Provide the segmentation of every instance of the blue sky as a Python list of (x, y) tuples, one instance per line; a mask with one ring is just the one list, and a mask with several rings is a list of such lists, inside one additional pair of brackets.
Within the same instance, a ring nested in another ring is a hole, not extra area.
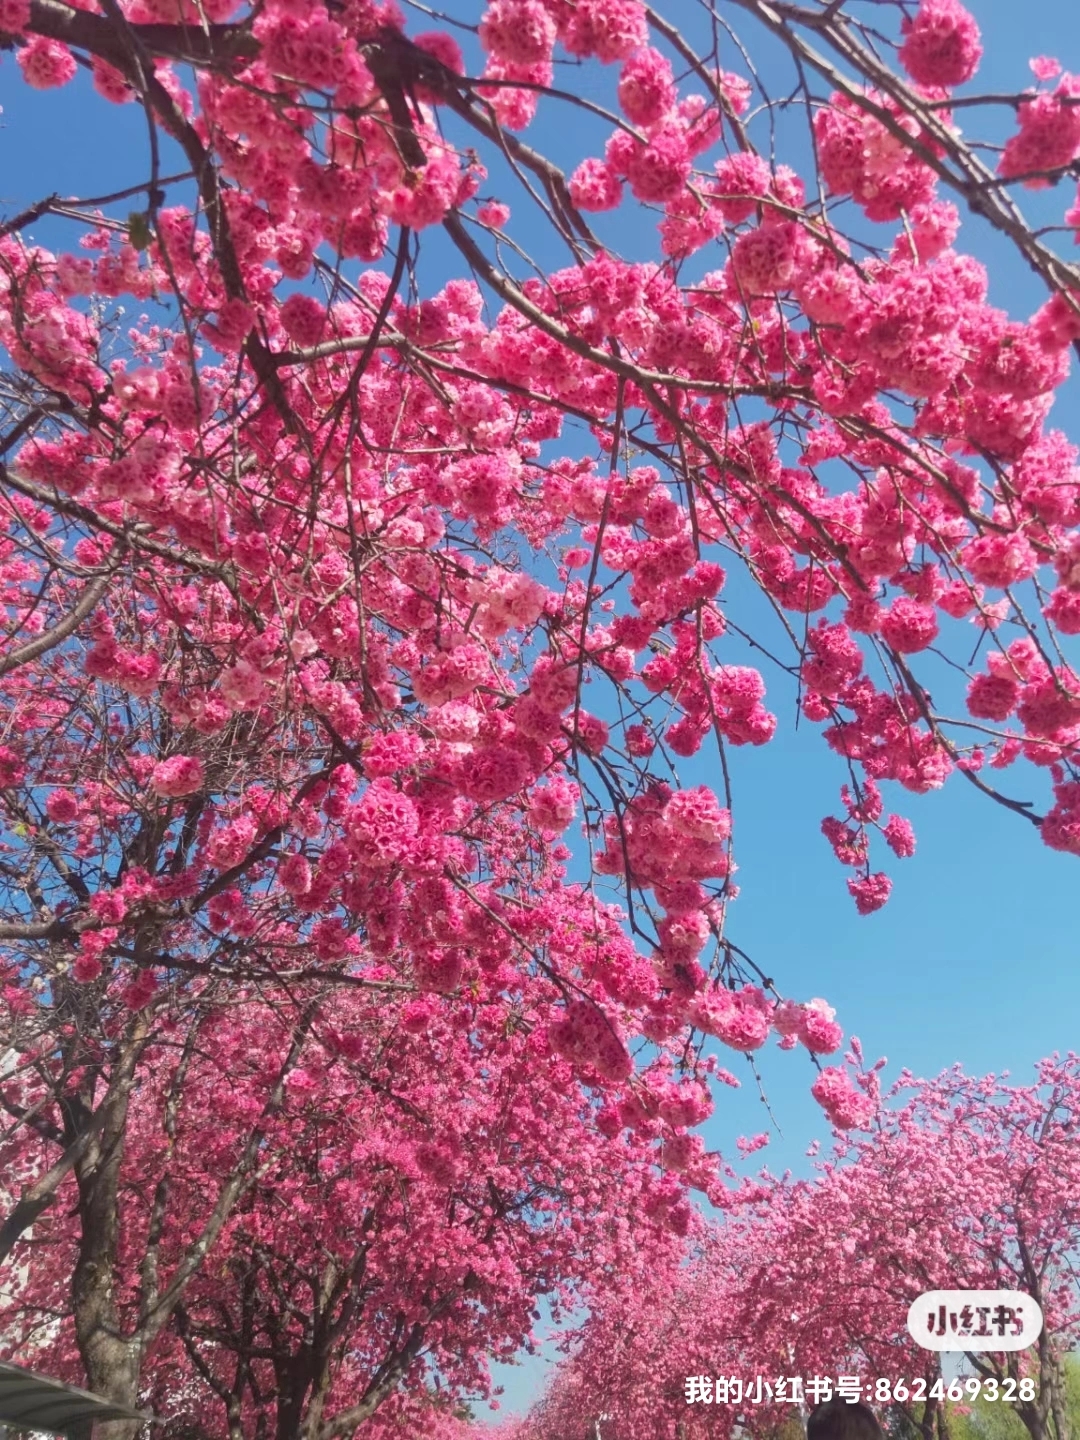
[[(842, 774), (812, 725), (794, 726), (794, 692), (765, 672), (781, 729), (768, 747), (732, 751), (741, 893), (731, 912), (731, 935), (790, 995), (827, 997), (847, 1031), (860, 1036), (869, 1060), (888, 1056), (887, 1080), (903, 1066), (928, 1076), (958, 1061), (971, 1072), (1008, 1070), (1025, 1082), (1039, 1056), (1080, 1046), (1080, 973), (1076, 903), (1080, 861), (1047, 850), (1033, 827), (984, 798), (957, 776), (940, 792), (919, 798), (887, 785), (886, 805), (909, 817), (917, 827), (918, 851), (909, 861), (880, 857), (896, 883), (887, 908), (866, 919), (856, 915), (841, 869), (819, 832), (821, 817), (835, 812)], [(96, 99), (83, 76), (62, 92), (40, 95), (23, 87), (10, 54), (0, 62), (0, 216), (10, 216), (44, 194), (93, 195), (139, 181), (147, 175), (145, 121), (134, 105), (119, 109)], [(1080, 71), (1080, 36), (1073, 0), (967, 0), (983, 28), (986, 55), (974, 89), (1015, 91), (1031, 82), (1027, 57), (1049, 52)], [(808, 1142), (829, 1137), (821, 1113), (808, 1094), (814, 1071), (804, 1054), (768, 1050), (759, 1060), (771, 1108), (782, 1132), (755, 1162), (806, 1172)], [(992, 267), (992, 300), (1024, 319), (1044, 298), (1039, 283), (998, 239), (967, 224), (959, 243)], [(767, 1116), (747, 1073), (742, 1091), (722, 1090), (705, 1134), (710, 1145), (734, 1153), (734, 1137), (767, 1128)], [(549, 108), (527, 138), (571, 166), (589, 152), (589, 125), (578, 113)], [(655, 255), (648, 221), (619, 214), (619, 250), (630, 259)], [(1008, 793), (1046, 808), (1046, 775), (1017, 767), (1003, 776)], [(540, 1382), (542, 1364), (499, 1372), (507, 1383), (506, 1409), (525, 1403)], [(1060, 189), (1049, 200), (1020, 196), (1024, 210), (1057, 219), (1073, 196)], [(1074, 381), (1051, 421), (1079, 439)], [(461, 269), (426, 236), (433, 282)], [(514, 232), (533, 242), (527, 214), (496, 178), (487, 188), (515, 204)], [(682, 769), (683, 784), (719, 783), (705, 756)], [(702, 12), (685, 1), (661, 6), (668, 17), (694, 29)], [(50, 246), (70, 244), (59, 221), (31, 232)], [(534, 252), (547, 263), (566, 263), (537, 228)], [(744, 585), (733, 578), (732, 604), (753, 605)], [(585, 74), (569, 68), (556, 82), (572, 90)], [(457, 0), (455, 13), (474, 20), (479, 13)], [(774, 59), (766, 49), (763, 75), (774, 79)], [(610, 91), (615, 75), (607, 73), (594, 93)], [(730, 46), (723, 63), (741, 68)], [(740, 1076), (746, 1067), (736, 1055), (730, 1067)], [(788, 131), (781, 125), (780, 159)], [(422, 15), (413, 28), (431, 28)]]

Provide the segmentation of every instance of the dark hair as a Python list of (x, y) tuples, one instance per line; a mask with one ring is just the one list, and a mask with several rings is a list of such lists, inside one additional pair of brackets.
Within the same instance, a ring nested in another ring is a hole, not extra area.
[(862, 1402), (851, 1403), (841, 1398), (835, 1398), (817, 1406), (810, 1415), (807, 1424), (807, 1440), (884, 1440), (884, 1433), (872, 1410)]

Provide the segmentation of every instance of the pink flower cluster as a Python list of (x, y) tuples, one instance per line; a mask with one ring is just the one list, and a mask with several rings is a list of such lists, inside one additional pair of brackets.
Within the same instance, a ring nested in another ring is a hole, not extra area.
[(847, 1071), (836, 1067), (826, 1067), (811, 1087), (811, 1092), (825, 1111), (831, 1123), (839, 1130), (868, 1129), (875, 1112), (874, 1102), (870, 1096), (856, 1088)]
[(917, 84), (927, 89), (950, 88), (964, 84), (974, 76), (982, 55), (979, 29), (972, 15), (956, 0), (921, 0), (914, 19), (904, 21), (903, 30), (905, 38), (899, 53), (900, 61)]
[(576, 1066), (594, 1073), (604, 1081), (615, 1082), (626, 1080), (632, 1072), (633, 1064), (617, 1022), (607, 1011), (589, 1000), (573, 1000), (567, 1004), (564, 1015), (548, 1027), (548, 1038), (553, 1049)]
[(733, 1049), (748, 1052), (761, 1048), (773, 1030), (780, 1038), (781, 1048), (788, 1049), (800, 1042), (813, 1054), (828, 1054), (838, 1049), (843, 1039), (843, 1029), (834, 1021), (835, 1011), (822, 1000), (815, 1000), (802, 1004), (792, 1001), (772, 1002), (759, 987), (747, 984), (736, 990), (721, 987), (698, 993), (689, 1006), (688, 1019), (694, 1027), (714, 1036)]
[[(832, 96), (829, 106), (817, 111), (814, 128), (822, 174), (829, 189), (835, 195), (851, 195), (872, 221), (898, 220), (902, 213), (934, 199), (935, 174), (925, 162), (899, 140), (883, 122), (838, 93)], [(866, 97), (913, 137), (932, 148), (933, 142), (920, 134), (918, 124), (888, 99), (872, 92)]]
[(198, 792), (206, 782), (202, 759), (195, 756), (179, 754), (156, 764), (151, 775), (151, 784), (156, 793), (164, 797), (181, 797)]
[(1051, 181), (1041, 172), (1054, 171), (1070, 165), (1080, 151), (1080, 105), (1066, 102), (1080, 99), (1080, 77), (1065, 74), (1052, 93), (1043, 92), (1023, 102), (1018, 109), (1018, 132), (1007, 141), (998, 168), (998, 173), (1007, 178), (1023, 177), (1026, 188), (1045, 188)]
[(773, 1027), (783, 1039), (796, 1038), (813, 1054), (829, 1054), (838, 1050), (843, 1039), (843, 1029), (835, 1022), (835, 1010), (822, 999), (813, 999), (801, 1005), (791, 1001), (779, 1002), (773, 1016)]

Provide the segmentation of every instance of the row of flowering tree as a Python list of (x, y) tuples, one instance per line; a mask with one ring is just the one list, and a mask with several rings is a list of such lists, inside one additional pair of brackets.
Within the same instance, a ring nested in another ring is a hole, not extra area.
[[(1033, 1440), (1070, 1440), (1063, 1363), (1080, 1336), (1080, 1202), (1077, 1197), (1080, 1168), (1080, 1057), (1042, 1061), (1034, 1084), (1013, 1085), (1006, 1076), (968, 1077), (957, 1067), (928, 1082), (905, 1072), (882, 1098), (876, 1070), (860, 1073), (868, 1110), (858, 1128), (838, 1133), (833, 1150), (809, 1180), (762, 1175), (733, 1185), (721, 1203), (721, 1216), (702, 1225), (690, 1240), (683, 1263), (662, 1269), (657, 1286), (598, 1309), (567, 1342), (574, 1347), (532, 1415), (505, 1432), (518, 1440), (584, 1440), (588, 1418), (602, 1415), (605, 1440), (660, 1440), (660, 1436), (772, 1436), (803, 1404), (813, 1377), (853, 1376), (882, 1413), (897, 1412), (926, 1440), (947, 1435), (947, 1399), (968, 1401), (972, 1393), (939, 1367), (940, 1355), (917, 1346), (906, 1331), (908, 1308), (921, 1294), (936, 1289), (1019, 1290), (1037, 1299), (1045, 1322), (1039, 1339), (1024, 1352), (969, 1354), (967, 1371), (997, 1405), (1010, 1405)], [(774, 1388), (771, 1395), (756, 1390), (758, 1375)]]
[[(0, 223), (0, 502), (5, 629), (0, 657), (0, 1092), (4, 1194), (5, 1336), (108, 1396), (247, 1434), (327, 1440), (361, 1426), (453, 1426), (456, 1400), (485, 1386), (483, 1358), (527, 1343), (537, 1297), (601, 1303), (694, 1230), (691, 1191), (722, 1199), (723, 1178), (694, 1128), (710, 1113), (718, 1047), (836, 1052), (843, 1032), (807, 977), (741, 951), (731, 930), (736, 748), (768, 745), (778, 725), (748, 646), (832, 752), (842, 803), (822, 825), (863, 914), (887, 901), (883, 853), (912, 854), (912, 824), (887, 810), (883, 788), (971, 784), (1055, 849), (1080, 852), (1080, 683), (1065, 650), (1080, 627), (1080, 470), (1050, 411), (1080, 337), (1080, 276), (1054, 246), (1080, 219), (1061, 192), (1080, 154), (1080, 84), (1045, 57), (1005, 96), (969, 90), (982, 53), (977, 23), (956, 1), (795, 5), (745, 0), (685, 31), (640, 0), (502, 0), (418, 30), (390, 0), (0, 0), (0, 41), (34, 90), (73, 88), (104, 136), (127, 103), (146, 117), (128, 186), (107, 196), (50, 194), (46, 153), (42, 197)], [(1045, 288), (1034, 316), (1014, 317), (990, 304), (986, 268), (956, 245), (964, 218), (1002, 238)], [(790, 65), (803, 176), (774, 155), (772, 88), (729, 29), (738, 12), (752, 45)], [(826, 1064), (812, 1087), (833, 1123), (860, 1124), (867, 1100), (843, 1068)], [(709, 747), (715, 785), (683, 783), (679, 766)], [(773, 628), (752, 637), (737, 598), (755, 592)], [(1020, 188), (1050, 190), (1036, 224), (1017, 205)], [(1001, 153), (967, 137), (969, 116)]]
[(301, 984), (286, 997), (256, 986), (221, 995), (216, 981), (191, 985), (169, 1005), (116, 1013), (102, 984), (59, 983), (54, 1003), (64, 1013), (65, 1029), (48, 1056), (28, 1037), (23, 1062), (6, 1082), (5, 1105), (35, 1138), (0, 1147), (4, 1176), (41, 1177), (68, 1137), (53, 1131), (101, 1115), (53, 1206), (40, 1214), (23, 1249), (24, 1275), (0, 1300), (4, 1347), (77, 1381), (84, 1370), (98, 1390), (149, 1405), (173, 1436), (213, 1433), (330, 1440), (350, 1433), (388, 1402), (415, 1423), (418, 1396), (438, 1412), (488, 1387), (487, 1358), (509, 1358), (529, 1342), (538, 1297), (577, 1308), (605, 1292), (606, 1276), (643, 1284), (651, 1267), (676, 1260), (689, 1215), (682, 1195), (649, 1162), (649, 1136), (605, 1137), (592, 1124), (587, 1100), (525, 1003), (508, 1015), (495, 984), (478, 985), (470, 1005), (409, 996), (395, 983), (357, 985), (316, 1004)]

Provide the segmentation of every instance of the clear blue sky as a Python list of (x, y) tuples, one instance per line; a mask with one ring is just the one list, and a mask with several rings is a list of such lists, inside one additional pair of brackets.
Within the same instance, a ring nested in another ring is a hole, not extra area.
[[(913, 819), (919, 839), (916, 857), (888, 864), (896, 884), (888, 907), (870, 918), (858, 918), (844, 885), (845, 875), (819, 833), (820, 819), (836, 810), (841, 773), (812, 725), (795, 730), (793, 692), (765, 672), (781, 723), (776, 740), (762, 749), (732, 751), (741, 893), (731, 915), (731, 936), (795, 997), (827, 996), (848, 1032), (859, 1035), (869, 1058), (889, 1057), (888, 1079), (902, 1066), (929, 1075), (959, 1060), (969, 1072), (1009, 1070), (1026, 1081), (1035, 1060), (1051, 1051), (1080, 1047), (1080, 975), (1076, 897), (1080, 861), (1048, 851), (1031, 825), (989, 802), (957, 776), (940, 793), (918, 798), (889, 785), (886, 804)], [(145, 122), (134, 105), (120, 110), (97, 99), (83, 76), (62, 92), (40, 95), (23, 87), (10, 54), (0, 62), (0, 215), (11, 215), (44, 194), (94, 195), (146, 178)], [(1031, 82), (1027, 57), (1049, 52), (1080, 71), (1080, 36), (1074, 0), (968, 0), (982, 27), (987, 52), (976, 85), (981, 90), (1016, 90)], [(760, 1060), (771, 1107), (783, 1132), (755, 1162), (805, 1171), (807, 1143), (828, 1137), (820, 1111), (807, 1093), (814, 1074), (804, 1054), (769, 1051)], [(992, 267), (994, 301), (1024, 319), (1044, 298), (1038, 283), (1001, 243), (969, 224), (959, 242)], [(705, 1135), (710, 1144), (732, 1152), (734, 1136), (766, 1128), (767, 1118), (751, 1083), (738, 1092), (723, 1090)], [(585, 143), (590, 129), (577, 112), (544, 107), (528, 139), (570, 166), (600, 146)], [(610, 233), (627, 259), (655, 255), (648, 224), (620, 215)], [(506, 1408), (525, 1403), (537, 1387), (544, 1366), (536, 1363), (501, 1373), (507, 1383)], [(1004, 776), (1009, 794), (1046, 806), (1046, 776), (1019, 767)], [(1080, 440), (1074, 381), (1051, 421)], [(514, 233), (532, 241), (523, 204), (496, 180), (486, 188), (515, 204)], [(71, 243), (68, 228), (51, 221), (31, 233), (57, 249)], [(662, 6), (665, 14), (693, 29), (701, 12), (684, 0)], [(461, 270), (428, 237), (434, 278)], [(684, 766), (683, 783), (717, 782), (706, 760)], [(565, 263), (537, 227), (536, 254), (548, 263)], [(1068, 202), (1063, 188), (1038, 213), (1059, 216)], [(571, 67), (556, 78), (567, 89), (581, 83), (582, 74)], [(455, 0), (455, 13), (474, 21), (480, 11)], [(765, 81), (778, 73), (766, 55)], [(604, 94), (615, 77), (609, 72), (597, 93)], [(730, 47), (724, 64), (741, 68)]]

